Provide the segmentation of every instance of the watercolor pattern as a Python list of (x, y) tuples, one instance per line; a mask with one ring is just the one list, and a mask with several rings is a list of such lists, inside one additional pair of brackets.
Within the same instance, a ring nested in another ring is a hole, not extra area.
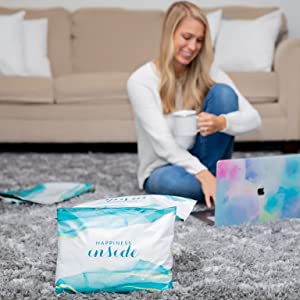
[[(238, 225), (247, 222), (256, 223), (274, 220), (284, 218), (300, 218), (300, 154), (294, 155), (287, 155), (241, 159), (223, 160), (218, 162), (217, 171), (217, 200), (215, 218), (215, 222), (217, 226), (230, 225)], [(259, 195), (259, 189), (265, 194)]]

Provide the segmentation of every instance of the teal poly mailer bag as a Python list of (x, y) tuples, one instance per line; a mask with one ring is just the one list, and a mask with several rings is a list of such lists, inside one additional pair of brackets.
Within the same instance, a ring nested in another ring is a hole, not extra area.
[(139, 290), (159, 291), (172, 288), (172, 268), (173, 260), (171, 251), (174, 235), (175, 213), (176, 207), (161, 209), (139, 208), (123, 207), (125, 208), (61, 208), (57, 210), (58, 234), (58, 252), (55, 287), (56, 293), (82, 293), (109, 292), (129, 292)]
[(17, 190), (5, 191), (0, 192), (0, 199), (5, 202), (20, 204), (26, 203), (51, 204), (68, 200), (72, 198), (80, 195), (87, 192), (95, 192), (95, 186), (89, 183), (63, 182), (52, 182), (50, 183), (45, 183), (39, 184), (31, 188), (27, 189), (21, 189)]
[(75, 207), (136, 207), (153, 208), (160, 209), (170, 207), (176, 207), (176, 217), (177, 219), (185, 221), (188, 217), (193, 209), (197, 201), (192, 199), (177, 196), (169, 195), (146, 195), (141, 195), (127, 196), (112, 198), (105, 198), (83, 203)]

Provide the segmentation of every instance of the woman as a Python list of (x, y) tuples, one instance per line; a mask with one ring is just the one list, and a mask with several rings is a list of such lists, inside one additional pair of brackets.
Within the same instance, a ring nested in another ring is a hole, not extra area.
[[(159, 57), (153, 61), (147, 63), (134, 72), (129, 79), (127, 87), (130, 101), (134, 112), (138, 143), (139, 167), (138, 174), (139, 186), (148, 193), (155, 194), (168, 194), (192, 198), (198, 200), (205, 200), (206, 205), (210, 208), (215, 201), (216, 183), (216, 164), (218, 160), (231, 158), (233, 147), (234, 135), (245, 133), (258, 128), (261, 123), (259, 114), (240, 93), (227, 75), (213, 65), (213, 52), (207, 19), (201, 9), (194, 4), (186, 1), (181, 1), (172, 4), (167, 11), (164, 19), (161, 38), (161, 44)], [(171, 113), (181, 109), (192, 109), (198, 111), (198, 131), (195, 143), (190, 150), (179, 147), (172, 133), (172, 117)]]

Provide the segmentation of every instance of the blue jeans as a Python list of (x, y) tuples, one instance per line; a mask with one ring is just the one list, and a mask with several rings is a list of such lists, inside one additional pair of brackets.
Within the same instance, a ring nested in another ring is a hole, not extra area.
[[(144, 190), (150, 194), (160, 194), (173, 195), (191, 198), (200, 201), (204, 201), (204, 197), (202, 191), (200, 183), (193, 174), (189, 173), (183, 168), (176, 165), (169, 164), (156, 168), (146, 180), (144, 184)], [(208, 169), (212, 174), (216, 175), (216, 164), (218, 160), (231, 158), (233, 149), (234, 137), (224, 133), (218, 132), (205, 137), (201, 136), (198, 132), (193, 148), (189, 152), (199, 159)], [(205, 112), (217, 115), (224, 114), (238, 110), (238, 98), (234, 90), (226, 84), (215, 84), (210, 90), (204, 100), (202, 111)]]

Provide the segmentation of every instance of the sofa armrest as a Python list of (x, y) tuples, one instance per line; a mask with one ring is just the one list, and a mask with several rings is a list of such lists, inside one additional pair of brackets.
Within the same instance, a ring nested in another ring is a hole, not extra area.
[(278, 78), (279, 100), (279, 103), (286, 115), (288, 120), (287, 127), (287, 133), (286, 140), (293, 140), (300, 139), (300, 39), (292, 39), (288, 38), (281, 42), (276, 49), (274, 63), (274, 70), (277, 74)]

